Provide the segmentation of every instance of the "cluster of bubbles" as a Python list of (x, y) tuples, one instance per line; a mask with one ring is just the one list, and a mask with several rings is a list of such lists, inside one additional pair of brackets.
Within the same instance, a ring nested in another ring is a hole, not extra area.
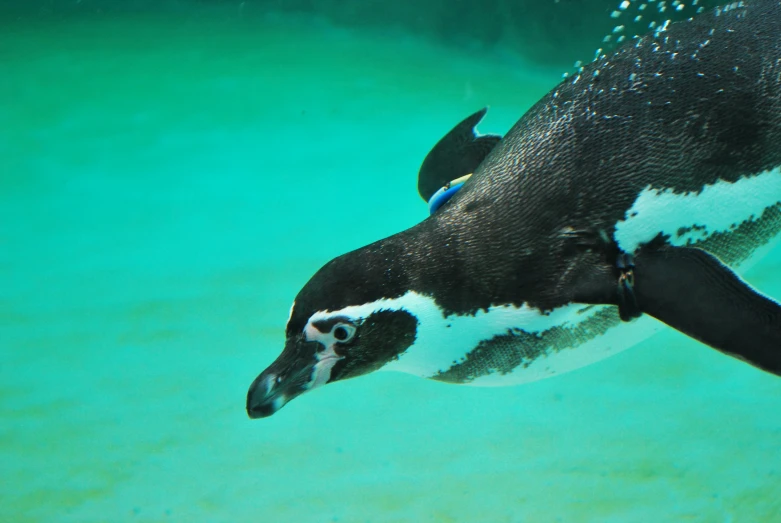
[[(603, 37), (600, 47), (595, 51), (592, 61), (603, 58), (628, 40), (637, 39), (649, 32), (654, 31), (657, 35), (666, 30), (670, 23), (688, 19), (709, 9), (715, 8), (725, 2), (718, 0), (621, 0), (617, 7), (609, 15), (616, 22), (611, 31)], [(741, 1), (721, 7), (721, 11), (744, 6)], [(583, 71), (583, 61), (578, 60), (573, 66), (578, 73)], [(567, 77), (571, 74), (566, 72), (563, 76)]]

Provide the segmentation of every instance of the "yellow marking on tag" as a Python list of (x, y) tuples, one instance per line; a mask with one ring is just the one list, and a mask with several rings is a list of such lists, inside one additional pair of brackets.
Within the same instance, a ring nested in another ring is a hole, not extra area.
[(446, 191), (447, 190), (454, 185), (466, 182), (473, 174), (474, 173), (470, 173), (468, 174), (463, 176), (449, 182), (443, 187)]

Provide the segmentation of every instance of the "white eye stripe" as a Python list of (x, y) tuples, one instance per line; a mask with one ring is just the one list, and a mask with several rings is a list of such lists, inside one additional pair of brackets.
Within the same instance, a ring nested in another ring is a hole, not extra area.
[(286, 324), (286, 325), (289, 324), (291, 319), (292, 319), (293, 313), (295, 306), (295, 301), (294, 299), (293, 303), (290, 308), (288, 318)]
[(323, 333), (309, 321), (304, 330), (304, 334), (307, 341), (316, 341), (321, 343), (325, 349), (331, 348), (338, 343), (343, 343), (351, 340), (354, 336), (356, 331), (356, 327), (350, 323), (342, 322), (335, 323), (329, 332)]

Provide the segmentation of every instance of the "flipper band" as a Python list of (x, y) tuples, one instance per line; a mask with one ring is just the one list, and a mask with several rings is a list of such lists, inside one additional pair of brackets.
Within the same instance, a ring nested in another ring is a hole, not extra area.
[(430, 212), (432, 215), (443, 205), (457, 192), (461, 189), (463, 185), (472, 175), (471, 173), (458, 178), (448, 183), (433, 194), (428, 203)]

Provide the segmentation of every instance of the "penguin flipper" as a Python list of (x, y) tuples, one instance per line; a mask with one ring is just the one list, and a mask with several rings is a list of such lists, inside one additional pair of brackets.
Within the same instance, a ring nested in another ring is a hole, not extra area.
[(634, 263), (634, 293), (640, 310), (676, 329), (720, 351), (745, 361), (763, 370), (781, 376), (781, 304), (759, 293), (715, 257), (700, 249), (684, 247), (664, 247), (637, 253)]
[(419, 171), (418, 180), (418, 191), (423, 200), (428, 202), (434, 193), (451, 181), (474, 172), (480, 164), (500, 140), (502, 136), (491, 134), (481, 135), (476, 132), (475, 128), (487, 112), (487, 108), (483, 108), (460, 122), (439, 141), (426, 156)]

